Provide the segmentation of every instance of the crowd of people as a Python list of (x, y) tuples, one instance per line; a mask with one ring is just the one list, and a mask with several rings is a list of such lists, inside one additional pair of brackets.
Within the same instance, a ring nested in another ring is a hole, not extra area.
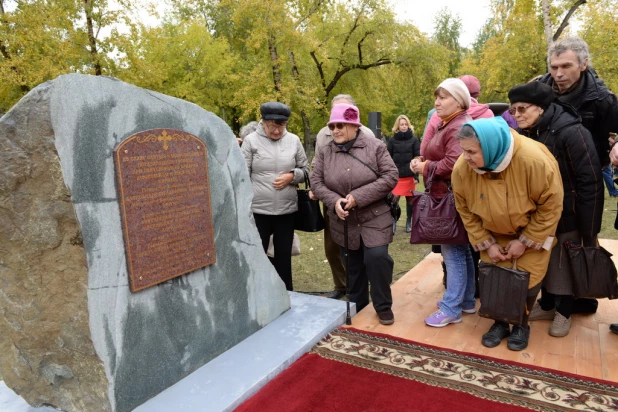
[[(509, 110), (494, 114), (488, 105), (479, 103), (480, 81), (471, 75), (445, 79), (435, 89), (434, 109), (429, 112), (422, 140), (415, 136), (413, 125), (405, 114), (397, 117), (392, 129), (393, 135), (386, 145), (361, 123), (361, 113), (350, 95), (338, 95), (333, 99), (328, 124), (318, 134), (310, 173), (311, 197), (322, 202), (325, 222), (324, 250), (332, 272), (334, 290), (326, 295), (337, 300), (347, 294), (359, 311), (372, 302), (380, 323), (387, 325), (394, 323), (391, 289), (393, 262), (388, 250), (396, 228), (386, 196), (406, 197), (406, 233), (413, 231), (411, 197), (421, 177), (435, 200), (453, 192), (456, 209), (467, 232), (469, 244), (436, 244), (433, 250), (441, 252), (445, 270), (445, 294), (437, 303), (437, 310), (424, 319), (427, 326), (442, 327), (461, 322), (464, 314), (476, 314), (478, 260), (507, 268), (515, 265), (530, 275), (522, 321), (511, 324), (498, 319), (482, 337), (482, 345), (495, 348), (506, 337), (509, 350), (524, 350), (530, 338), (529, 320), (552, 319), (548, 333), (556, 338), (569, 335), (572, 314), (596, 312), (598, 301), (574, 295), (571, 269), (566, 262), (565, 242), (596, 247), (601, 226), (607, 171), (618, 165), (618, 145), (614, 145), (618, 124), (618, 101), (592, 68), (586, 42), (573, 38), (553, 42), (548, 52), (548, 73), (508, 90)], [(272, 235), (274, 250), (273, 265), (288, 289), (292, 291), (291, 254), (294, 214), (297, 210), (296, 187), (310, 170), (300, 139), (285, 128), (291, 113), (289, 106), (274, 101), (261, 105), (261, 121), (242, 127), (239, 139), (254, 189), (253, 213), (265, 252)], [(618, 324), (609, 328), (618, 334)]]

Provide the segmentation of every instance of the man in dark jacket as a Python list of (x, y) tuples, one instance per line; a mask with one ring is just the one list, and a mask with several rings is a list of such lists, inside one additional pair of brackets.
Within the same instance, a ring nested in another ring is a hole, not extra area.
[(618, 102), (615, 95), (607, 88), (591, 66), (588, 47), (585, 41), (575, 38), (569, 38), (552, 43), (548, 52), (548, 64), (551, 72), (541, 77), (539, 81), (550, 85), (558, 95), (558, 100), (574, 107), (581, 117), (583, 126), (587, 128), (592, 135), (602, 166), (609, 165), (609, 145), (608, 140), (610, 132), (618, 132)]
[[(618, 131), (618, 102), (615, 95), (607, 88), (591, 66), (588, 46), (584, 40), (576, 38), (567, 38), (552, 43), (548, 51), (548, 63), (550, 72), (539, 79), (540, 82), (550, 85), (557, 94), (560, 102), (573, 106), (581, 117), (583, 126), (590, 131), (601, 165), (604, 169), (609, 167), (609, 133)], [(594, 313), (598, 304), (595, 299), (577, 299), (573, 309), (573, 313), (581, 312)]]

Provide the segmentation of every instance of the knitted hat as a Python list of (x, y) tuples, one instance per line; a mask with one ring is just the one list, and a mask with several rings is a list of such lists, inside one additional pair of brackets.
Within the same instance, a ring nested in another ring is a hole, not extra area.
[(260, 105), (260, 110), (261, 116), (263, 120), (286, 121), (289, 119), (291, 112), (290, 108), (286, 105), (282, 103), (276, 102), (268, 102)]
[(329, 123), (328, 121), (328, 125), (335, 123), (341, 123), (352, 124), (360, 127), (362, 125), (360, 122), (360, 115), (359, 110), (356, 106), (348, 104), (337, 104), (332, 107)]
[(511, 104), (519, 102), (530, 103), (538, 106), (545, 110), (551, 105), (555, 98), (555, 94), (551, 86), (537, 81), (533, 81), (525, 84), (518, 85), (509, 90), (508, 95)]
[(476, 99), (479, 96), (481, 87), (479, 80), (474, 76), (472, 75), (463, 75), (458, 78), (463, 81), (467, 88), (470, 94), (470, 96)]
[(470, 93), (464, 82), (462, 80), (455, 78), (449, 78), (440, 83), (436, 90), (442, 88), (452, 95), (455, 99), (462, 107), (462, 109), (467, 110), (470, 106), (471, 103), (470, 98)]

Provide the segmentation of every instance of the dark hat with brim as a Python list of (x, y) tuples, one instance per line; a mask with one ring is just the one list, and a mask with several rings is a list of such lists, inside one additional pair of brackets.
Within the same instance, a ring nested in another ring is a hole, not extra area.
[(528, 83), (518, 85), (512, 88), (507, 94), (511, 104), (519, 102), (526, 103), (530, 103), (538, 106), (545, 110), (549, 107), (554, 100), (556, 96), (551, 86), (537, 81), (533, 81)]
[(268, 102), (261, 105), (260, 110), (261, 116), (263, 120), (286, 121), (289, 119), (291, 112), (290, 108), (286, 105), (282, 103), (276, 102)]

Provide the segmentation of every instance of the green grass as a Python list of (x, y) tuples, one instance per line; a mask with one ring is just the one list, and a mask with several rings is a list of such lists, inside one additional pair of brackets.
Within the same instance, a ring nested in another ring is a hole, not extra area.
[[(325, 257), (323, 246), (323, 232), (307, 233), (298, 231), (301, 243), (301, 255), (293, 257), (293, 269), (294, 290), (302, 292), (325, 292), (334, 289), (329, 265)], [(405, 198), (401, 197), (400, 204), (402, 211), (402, 215), (398, 223), (393, 242), (389, 245), (389, 252), (394, 260), (394, 281), (398, 280), (424, 258), (431, 250), (431, 245), (411, 245), (409, 241), (410, 235), (405, 232)], [(618, 239), (618, 231), (613, 227), (616, 216), (617, 202), (616, 198), (611, 198), (605, 190), (606, 196), (603, 217), (603, 223), (599, 238), (612, 239)], [(421, 184), (417, 190), (424, 190)]]

